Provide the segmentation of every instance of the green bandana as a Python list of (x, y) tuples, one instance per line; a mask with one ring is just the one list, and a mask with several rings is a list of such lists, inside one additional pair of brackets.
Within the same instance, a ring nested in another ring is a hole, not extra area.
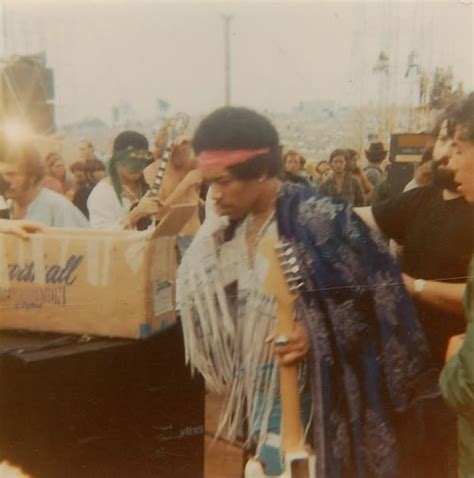
[(142, 172), (147, 166), (153, 162), (153, 157), (150, 151), (141, 149), (137, 149), (131, 146), (130, 146), (123, 150), (116, 152), (110, 159), (108, 163), (108, 171), (112, 184), (120, 203), (123, 204), (122, 195), (122, 187), (118, 176), (117, 165), (128, 169), (134, 172)]

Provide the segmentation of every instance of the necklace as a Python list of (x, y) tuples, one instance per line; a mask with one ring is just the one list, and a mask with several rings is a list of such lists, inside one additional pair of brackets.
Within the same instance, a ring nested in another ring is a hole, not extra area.
[(142, 187), (140, 183), (139, 186), (139, 194), (138, 198), (137, 196), (127, 185), (123, 184), (122, 183), (122, 188), (126, 194), (130, 197), (127, 198), (130, 199), (132, 203), (137, 202), (138, 202), (142, 196)]

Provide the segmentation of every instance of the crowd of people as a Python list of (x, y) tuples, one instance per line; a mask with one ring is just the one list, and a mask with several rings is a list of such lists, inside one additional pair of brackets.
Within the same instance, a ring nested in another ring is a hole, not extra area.
[[(80, 159), (70, 166), (71, 180), (59, 153), (50, 153), (43, 159), (32, 145), (1, 142), (0, 171), (6, 184), (4, 194), (10, 203), (11, 220), (0, 220), (0, 231), (28, 237), (31, 232), (46, 232), (48, 227), (111, 229), (144, 229), (157, 223), (172, 204), (194, 204), (195, 212), (180, 234), (194, 237), (179, 267), (177, 298), (189, 360), (216, 389), (230, 389), (221, 423), (234, 439), (247, 421), (249, 447), (271, 476), (283, 472), (279, 446), (281, 410), (277, 369), (296, 362), (300, 368), (300, 392), (305, 425), (311, 425), (309, 440), (317, 452), (317, 477), (474, 477), (474, 356), (472, 268), (474, 233), (474, 93), (441, 113), (416, 173), (401, 195), (390, 197), (387, 187), (387, 150), (381, 142), (372, 142), (364, 153), (368, 164), (362, 168), (358, 151), (337, 147), (328, 158), (310, 167), (298, 150), (281, 148), (277, 131), (265, 117), (249, 109), (229, 107), (217, 109), (200, 123), (192, 138), (180, 137), (173, 143), (171, 155), (158, 195), (148, 194), (159, 172), (168, 135), (167, 123), (159, 130), (152, 152), (146, 136), (134, 131), (121, 132), (114, 140), (112, 154), (106, 165), (94, 156), (92, 143), (82, 142)], [(258, 247), (264, 238), (280, 238), (293, 244), (304, 278), (293, 333), (275, 342), (275, 301), (261, 289), (267, 264)]]
[(381, 201), (379, 192), (386, 182), (386, 158), (388, 152), (381, 142), (370, 143), (369, 148), (364, 152), (368, 164), (361, 169), (360, 162), (360, 155), (356, 150), (349, 148), (338, 148), (332, 151), (328, 159), (319, 161), (314, 164), (309, 164), (304, 157), (295, 150), (288, 150), (283, 157), (285, 169), (285, 179), (311, 187), (317, 191), (330, 196), (343, 198), (352, 205), (358, 207)]

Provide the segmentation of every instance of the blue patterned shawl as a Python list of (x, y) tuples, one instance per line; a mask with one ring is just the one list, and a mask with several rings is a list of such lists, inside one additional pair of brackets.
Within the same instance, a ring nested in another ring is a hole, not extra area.
[(393, 416), (419, 397), (437, 393), (432, 386), (428, 347), (413, 305), (404, 287), (398, 266), (389, 252), (385, 241), (366, 226), (343, 200), (321, 196), (299, 185), (285, 183), (277, 201), (277, 222), (281, 239), (289, 240), (296, 248), (305, 276), (305, 287), (298, 305), (300, 314), (310, 332), (312, 345), (309, 359), (314, 409), (314, 437), (317, 454), (317, 476), (323, 478), (358, 477), (390, 478), (398, 476), (399, 455)]

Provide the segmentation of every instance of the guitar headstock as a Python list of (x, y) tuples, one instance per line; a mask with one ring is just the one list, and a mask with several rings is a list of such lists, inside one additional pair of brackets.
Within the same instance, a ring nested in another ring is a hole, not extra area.
[(170, 135), (173, 140), (180, 136), (184, 134), (189, 123), (189, 116), (186, 114), (181, 112), (176, 114), (172, 121), (171, 126), (171, 131)]
[(294, 248), (290, 243), (268, 238), (261, 241), (258, 247), (260, 253), (266, 257), (269, 263), (264, 284), (264, 291), (269, 294), (274, 296), (278, 301), (285, 303), (290, 303), (296, 300), (298, 291), (302, 288), (304, 284), (302, 274)]

